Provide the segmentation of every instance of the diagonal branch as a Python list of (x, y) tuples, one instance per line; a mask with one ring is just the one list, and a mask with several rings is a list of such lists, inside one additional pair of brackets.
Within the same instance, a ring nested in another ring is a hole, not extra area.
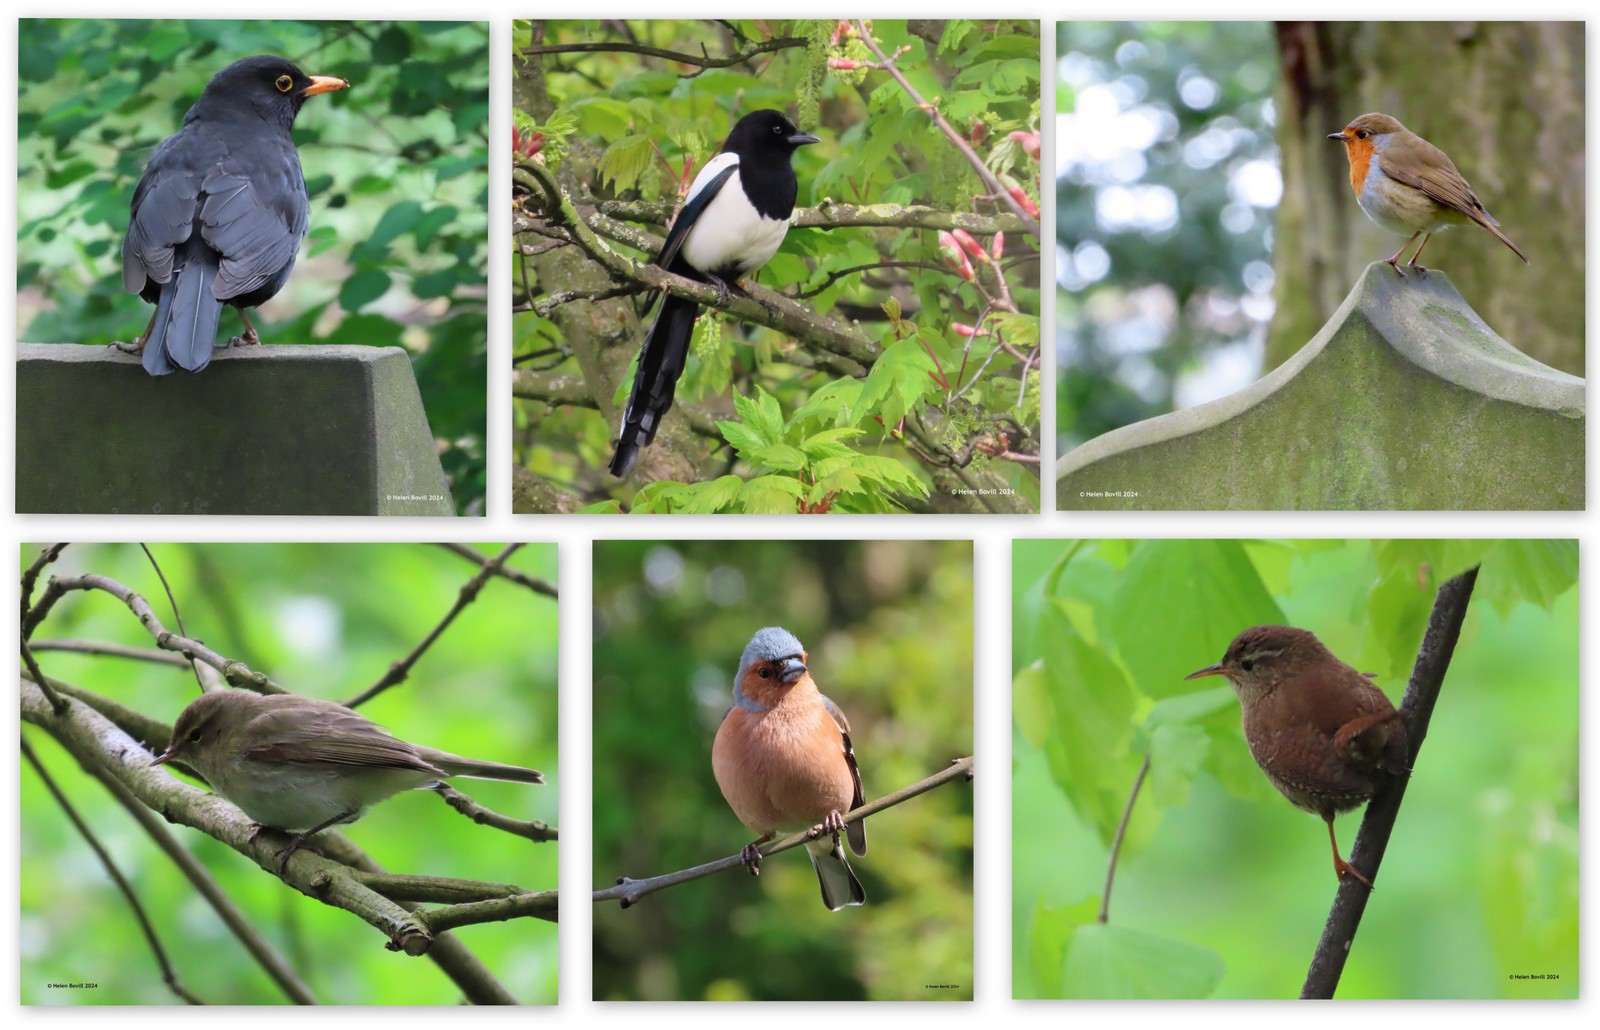
[[(1409, 741), (1408, 768), (1413, 771), (1469, 605), (1479, 568), (1475, 566), (1443, 584), (1439, 590), (1400, 710), (1407, 726)], [(1368, 887), (1347, 876), (1340, 885), (1301, 992), (1300, 998), (1333, 998), (1371, 892)], [(1408, 784), (1409, 773), (1386, 782), (1369, 804), (1348, 861), (1360, 868), (1370, 870), (1375, 879)]]
[[(595, 902), (618, 900), (625, 909), (651, 893), (730, 869), (743, 867), (742, 856), (735, 854), (690, 868), (645, 879), (618, 878), (617, 886), (594, 891), (590, 899)], [(854, 823), (957, 779), (970, 781), (973, 775), (973, 756), (955, 760), (943, 770), (916, 783), (857, 808), (845, 816), (845, 824)], [(793, 834), (760, 850), (763, 858), (794, 848), (817, 838), (820, 826)]]

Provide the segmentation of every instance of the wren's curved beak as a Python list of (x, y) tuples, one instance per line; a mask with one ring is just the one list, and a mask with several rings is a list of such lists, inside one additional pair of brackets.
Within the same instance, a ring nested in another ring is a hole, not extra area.
[(1194, 672), (1186, 676), (1185, 681), (1208, 676), (1218, 676), (1225, 675), (1221, 663), (1217, 663)]
[(312, 76), (310, 84), (300, 94), (307, 97), (314, 95), (346, 89), (351, 85), (347, 81), (336, 77)]
[(782, 683), (786, 686), (790, 686), (807, 673), (808, 669), (804, 662), (797, 658), (789, 658), (784, 660), (780, 677)]

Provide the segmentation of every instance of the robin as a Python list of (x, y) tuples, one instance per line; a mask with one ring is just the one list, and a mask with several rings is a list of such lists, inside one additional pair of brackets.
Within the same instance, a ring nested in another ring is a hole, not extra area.
[(1425, 274), (1427, 270), (1416, 263), (1431, 234), (1472, 221), (1487, 230), (1525, 261), (1529, 260), (1502, 231), (1445, 152), (1405, 128), (1398, 120), (1381, 113), (1368, 113), (1356, 118), (1344, 129), (1326, 137), (1344, 143), (1350, 166), (1350, 180), (1361, 209), (1381, 228), (1410, 239), (1386, 262), (1404, 277), (1397, 260), (1420, 235), (1423, 239), (1407, 265)]
[(217, 72), (185, 116), (182, 127), (156, 148), (134, 192), (122, 255), (124, 286), (157, 307), (145, 334), (124, 350), (143, 354), (143, 366), (150, 375), (166, 375), (179, 368), (198, 373), (210, 362), (222, 306), (234, 305), (244, 322), (246, 333), (230, 342), (249, 345), (260, 341), (244, 310), (273, 298), (286, 283), (308, 226), (308, 196), (290, 129), (304, 102), (311, 96), (347, 88), (345, 79), (307, 75), (287, 60), (269, 55), (242, 59)]

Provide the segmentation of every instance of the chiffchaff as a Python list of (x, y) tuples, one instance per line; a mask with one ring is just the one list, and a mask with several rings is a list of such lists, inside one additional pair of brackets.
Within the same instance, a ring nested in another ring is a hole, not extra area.
[(151, 765), (180, 761), (195, 770), (220, 794), (262, 827), (301, 832), (277, 856), (282, 871), (289, 856), (315, 834), (332, 825), (354, 821), (372, 805), (404, 790), (428, 788), (453, 775), (542, 784), (543, 774), (530, 769), (462, 757), (399, 740), (358, 712), (336, 703), (292, 694), (261, 695), (241, 688), (204, 693), (179, 714), (168, 749)]

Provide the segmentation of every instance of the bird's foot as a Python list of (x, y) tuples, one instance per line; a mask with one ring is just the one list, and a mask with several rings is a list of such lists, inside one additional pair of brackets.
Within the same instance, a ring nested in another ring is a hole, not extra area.
[(127, 354), (136, 355), (141, 355), (145, 347), (146, 341), (146, 337), (141, 336), (136, 338), (130, 343), (126, 343), (119, 341), (115, 341), (110, 344), (110, 347)]
[(261, 341), (253, 327), (247, 327), (245, 332), (241, 334), (230, 338), (228, 342), (228, 347), (236, 347), (255, 346), (260, 345)]
[(1427, 267), (1416, 264), (1414, 260), (1408, 263), (1407, 267), (1413, 269), (1425, 278), (1429, 270)]
[(1402, 278), (1407, 278), (1406, 273), (1399, 267), (1398, 260), (1399, 254), (1385, 262), (1385, 263), (1395, 270), (1398, 275)]
[(1369, 890), (1375, 890), (1371, 881), (1347, 862), (1337, 857), (1335, 861), (1336, 875), (1342, 881), (1345, 876), (1349, 875), (1367, 886)]
[(708, 274), (707, 278), (717, 291), (719, 306), (726, 306), (731, 300), (733, 291), (730, 289), (729, 284), (718, 276)]
[(278, 873), (281, 877), (286, 871), (288, 859), (296, 852), (305, 847), (312, 833), (303, 833), (294, 837), (286, 847), (274, 853), (274, 857), (278, 863)]
[(760, 873), (760, 865), (762, 858), (759, 841), (747, 844), (740, 853), (740, 858), (750, 875), (758, 877)]
[(821, 824), (812, 828), (810, 835), (814, 840), (826, 835), (831, 835), (836, 849), (840, 846), (840, 836), (845, 827), (843, 816), (836, 810), (830, 812)]

